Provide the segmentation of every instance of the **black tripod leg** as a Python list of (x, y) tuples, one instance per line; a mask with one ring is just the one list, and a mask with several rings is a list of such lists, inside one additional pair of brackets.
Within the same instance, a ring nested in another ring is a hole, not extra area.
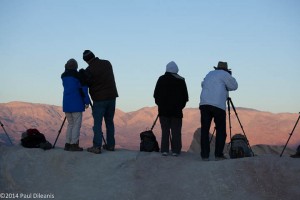
[(102, 139), (105, 145), (106, 148), (107, 146), (107, 144), (105, 139), (103, 135), (102, 134)]
[(170, 133), (169, 137), (171, 148), (172, 146), (172, 134)]
[(2, 124), (0, 120), (1, 127), (3, 128), (3, 129), (8, 138), (8, 139), (10, 142), (12, 146), (13, 144), (8, 134), (5, 129), (3, 124)]
[(299, 115), (297, 120), (292, 131), (289, 135), (290, 135), (282, 151), (280, 155), (280, 157), (282, 157), (284, 150), (285, 150), (288, 143), (297, 125), (299, 121), (300, 116), (300, 112), (299, 111)]
[(152, 131), (154, 127), (155, 126), (157, 121), (159, 117), (159, 115), (157, 115), (155, 120), (150, 130)]
[(229, 125), (230, 137), (230, 150), (229, 150), (232, 155), (232, 133), (231, 118), (230, 103), (230, 98), (227, 98), (227, 102), (228, 114)]
[(214, 134), (216, 130), (216, 127), (215, 127), (212, 135), (210, 139), (209, 143), (210, 145), (213, 138)]
[(66, 120), (66, 117), (65, 117), (61, 126), (58, 132), (58, 134), (55, 141), (53, 145), (53, 148), (55, 148), (56, 143), (58, 139), (63, 127)]

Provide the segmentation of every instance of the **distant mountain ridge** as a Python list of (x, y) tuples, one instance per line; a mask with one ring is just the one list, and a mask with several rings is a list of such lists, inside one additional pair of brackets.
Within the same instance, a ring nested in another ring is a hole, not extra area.
[[(36, 128), (46, 135), (47, 140), (53, 144), (64, 119), (64, 114), (61, 107), (52, 105), (21, 102), (10, 102), (8, 103), (0, 103), (0, 119), (9, 135), (15, 144), (20, 143), (21, 134), (29, 128)], [(236, 107), (236, 111), (251, 145), (259, 144), (278, 145), (284, 145), (286, 142), (293, 127), (298, 117), (298, 113), (282, 113), (276, 114), (268, 112), (264, 112), (252, 109)], [(134, 150), (139, 150), (140, 139), (139, 134), (146, 129), (150, 129), (157, 114), (157, 107), (145, 107), (135, 111), (126, 113), (116, 108), (115, 118), (116, 140), (117, 148), (122, 148)], [(183, 125), (182, 132), (183, 150), (187, 151), (192, 141), (194, 133), (200, 126), (200, 113), (198, 108), (186, 108), (184, 111)], [(80, 140), (80, 145), (86, 148), (92, 144), (93, 134), (92, 130), (93, 124), (93, 120), (90, 107), (84, 112)], [(300, 144), (300, 125), (298, 125), (289, 143), (289, 147), (294, 147)], [(239, 133), (243, 133), (233, 111), (231, 112), (232, 129), (232, 134)], [(65, 142), (65, 134), (67, 123), (66, 121), (56, 146), (62, 147)], [(159, 119), (154, 130), (160, 144), (161, 133)], [(7, 138), (2, 128), (0, 128), (0, 143), (8, 143)], [(227, 141), (229, 141), (229, 128), (227, 124)], [(212, 122), (211, 131), (213, 133), (214, 125)], [(105, 127), (103, 122), (103, 129), (105, 135)]]

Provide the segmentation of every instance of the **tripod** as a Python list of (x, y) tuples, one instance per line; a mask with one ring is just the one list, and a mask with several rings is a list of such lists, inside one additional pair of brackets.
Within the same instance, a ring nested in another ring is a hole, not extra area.
[(53, 148), (55, 148), (56, 143), (60, 134), (66, 120), (66, 117), (65, 117), (61, 126), (58, 132), (58, 134), (55, 141), (53, 145)]
[(299, 116), (296, 122), (292, 131), (289, 135), (290, 135), (282, 151), (280, 155), (281, 158), (282, 156), (282, 155), (291, 137), (298, 123), (300, 117), (300, 113), (299, 111)]
[[(66, 117), (65, 117), (61, 126), (58, 132), (58, 134), (54, 143), (53, 148), (55, 148), (56, 143), (61, 133), (61, 132), (66, 120)], [(107, 144), (105, 139), (103, 135), (102, 134), (102, 139), (105, 145), (106, 148), (107, 146)], [(92, 107), (92, 104), (89, 105)]]
[[(242, 125), (239, 118), (233, 103), (230, 97), (228, 97), (227, 100), (228, 114), (229, 120), (230, 136), (230, 140), (232, 137), (232, 132), (231, 119), (230, 115), (231, 115), (230, 111), (230, 107), (231, 105), (233, 109), (237, 118), (241, 128), (244, 135), (247, 140), (247, 144), (253, 156), (254, 156), (254, 154), (252, 150), (246, 135)], [(231, 144), (230, 151), (232, 151), (232, 146)]]
[[(151, 131), (152, 131), (159, 117), (159, 114), (158, 114), (150, 130)], [(172, 133), (169, 134), (169, 140), (172, 147)]]
[(0, 124), (8, 138), (12, 146), (13, 144), (10, 138), (5, 129), (3, 124), (2, 124), (0, 120)]

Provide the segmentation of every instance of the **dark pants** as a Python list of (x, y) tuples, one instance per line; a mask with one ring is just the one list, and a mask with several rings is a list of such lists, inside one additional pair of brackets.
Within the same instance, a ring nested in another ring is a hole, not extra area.
[(208, 158), (210, 153), (209, 132), (211, 124), (212, 119), (214, 118), (214, 120), (216, 127), (216, 134), (215, 153), (215, 157), (219, 157), (223, 156), (223, 152), (225, 144), (226, 138), (226, 111), (216, 107), (208, 105), (202, 105), (200, 106), (201, 118), (201, 157), (204, 158)]
[(182, 146), (181, 134), (182, 124), (182, 118), (167, 117), (161, 116), (159, 117), (162, 131), (161, 146), (161, 152), (169, 152), (169, 142), (170, 134), (172, 138), (171, 143), (171, 149), (173, 153), (175, 153), (180, 154)]
[(116, 100), (114, 98), (114, 100), (94, 101), (94, 106), (93, 104), (92, 112), (94, 120), (94, 124), (93, 129), (94, 133), (93, 144), (94, 147), (101, 147), (102, 145), (102, 138), (103, 136), (102, 125), (103, 117), (105, 122), (106, 128), (107, 144), (110, 148), (115, 146), (115, 140), (114, 136), (115, 132), (114, 121), (113, 122), (115, 111)]

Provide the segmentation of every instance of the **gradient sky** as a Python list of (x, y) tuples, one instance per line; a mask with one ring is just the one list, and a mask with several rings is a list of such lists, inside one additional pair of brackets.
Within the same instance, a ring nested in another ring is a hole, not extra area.
[(64, 70), (64, 65), (69, 58), (76, 58), (81, 69), (88, 66), (82, 59), (82, 54), (85, 49), (90, 49), (101, 59), (108, 59), (113, 65), (119, 96), (116, 107), (124, 111), (133, 111), (146, 106), (154, 106), (153, 92), (158, 77), (164, 73), (166, 64), (172, 60), (176, 62), (179, 68), (179, 74), (186, 79), (189, 95), (188, 107), (198, 108), (202, 79), (220, 61), (227, 61), (239, 85), (238, 90), (230, 93), (235, 106), (257, 109), (262, 111), (299, 113), (300, 106), (300, 0), (223, 0), (209, 1), (187, 0), (35, 0), (0, 0), (0, 84), (0, 103), (19, 101), (57, 105), (61, 106), (63, 89), (60, 77)]

